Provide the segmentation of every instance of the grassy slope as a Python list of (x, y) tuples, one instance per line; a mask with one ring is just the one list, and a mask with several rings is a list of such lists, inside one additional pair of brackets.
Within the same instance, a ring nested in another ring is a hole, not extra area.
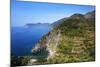
[(60, 40), (56, 49), (57, 51), (54, 57), (50, 59), (49, 58), (50, 63), (61, 63), (70, 62), (74, 62), (89, 61), (93, 61), (95, 60), (95, 56), (93, 55), (95, 55), (95, 51), (94, 38), (94, 32), (95, 34), (94, 27), (94, 22), (91, 22), (85, 19), (83, 20), (85, 21), (78, 19), (71, 19), (63, 21), (61, 25), (56, 29), (58, 30), (59, 28), (61, 35)]

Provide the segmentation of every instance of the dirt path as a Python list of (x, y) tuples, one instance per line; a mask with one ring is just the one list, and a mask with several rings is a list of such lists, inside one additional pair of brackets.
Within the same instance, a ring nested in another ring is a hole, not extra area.
[[(60, 32), (56, 35), (52, 36), (52, 39), (49, 40), (48, 45), (46, 46), (48, 46), (47, 50), (49, 51), (49, 55), (47, 59), (48, 59), (54, 56), (56, 52), (56, 48), (60, 39), (60, 34), (61, 36)], [(52, 44), (52, 40), (56, 43), (54, 44)], [(52, 48), (48, 48), (51, 46), (54, 46)], [(50, 45), (50, 43), (51, 43), (51, 44)]]

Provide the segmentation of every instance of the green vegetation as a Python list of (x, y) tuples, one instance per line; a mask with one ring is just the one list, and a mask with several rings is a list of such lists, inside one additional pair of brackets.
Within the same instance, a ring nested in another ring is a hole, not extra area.
[[(37, 47), (39, 48), (33, 51), (33, 56), (37, 56), (37, 59), (36, 57), (34, 58), (38, 60), (37, 61), (32, 63), (32, 65), (35, 64), (49, 64), (54, 63), (52, 64), (59, 63), (65, 63), (82, 62), (95, 61), (95, 18), (92, 18), (87, 16), (85, 16), (89, 18), (85, 18), (84, 15), (78, 14), (74, 14), (76, 15), (72, 15), (71, 18), (66, 19), (65, 17), (60, 23), (57, 27), (53, 27), (55, 28), (54, 29), (43, 37), (36, 46)], [(11, 63), (15, 65), (26, 65), (31, 58), (32, 60), (32, 57), (21, 57), (16, 59), (16, 57), (12, 57), (12, 61), (15, 61)], [(57, 25), (55, 25), (53, 26), (56, 26)], [(91, 14), (90, 12), (89, 14)], [(57, 24), (57, 22), (55, 23)]]
[(11, 65), (12, 67), (15, 66), (22, 66), (27, 65), (29, 60), (32, 59), (32, 56), (11, 56)]
[(78, 19), (68, 19), (64, 21), (63, 21), (61, 25), (58, 25), (60, 26), (56, 29), (59, 29), (61, 31), (61, 35), (62, 35), (60, 39), (59, 44), (56, 49), (57, 49), (57, 51), (55, 57), (53, 57), (53, 59), (48, 60), (51, 61), (53, 63), (62, 63), (77, 62), (92, 61), (96, 60), (95, 59), (95, 38), (94, 40), (95, 36), (95, 30), (94, 26), (95, 27), (94, 25), (95, 23), (91, 21), (91, 22), (86, 19), (83, 20), (85, 21)]

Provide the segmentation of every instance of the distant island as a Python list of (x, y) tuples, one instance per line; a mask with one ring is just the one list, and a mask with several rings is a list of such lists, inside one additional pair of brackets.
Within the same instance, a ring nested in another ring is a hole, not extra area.
[(48, 23), (27, 23), (29, 24), (25, 24), (25, 26), (30, 27), (32, 27), (38, 25), (51, 25)]

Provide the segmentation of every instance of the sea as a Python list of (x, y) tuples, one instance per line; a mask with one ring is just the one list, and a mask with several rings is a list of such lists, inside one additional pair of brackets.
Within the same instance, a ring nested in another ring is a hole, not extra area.
[(17, 56), (25, 56), (32, 55), (32, 52), (31, 51), (34, 46), (39, 42), (39, 40), (49, 32), (53, 29), (51, 27), (50, 25), (36, 24), (38, 25), (28, 26), (23, 26), (17, 27), (19, 26), (15, 27), (11, 27), (11, 54)]

